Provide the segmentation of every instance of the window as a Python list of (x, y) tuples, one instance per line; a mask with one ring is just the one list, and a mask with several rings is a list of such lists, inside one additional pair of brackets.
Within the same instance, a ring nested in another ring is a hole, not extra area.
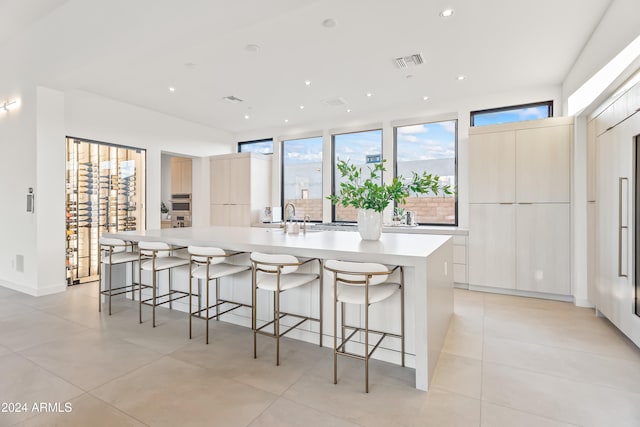
[(238, 143), (238, 152), (252, 152), (264, 154), (273, 154), (273, 139), (263, 139), (261, 140), (247, 141)]
[(553, 117), (553, 101), (547, 101), (545, 102), (528, 104), (506, 107), (475, 111), (471, 111), (471, 126), (480, 126), (531, 120)]
[[(434, 174), (440, 176), (441, 184), (457, 185), (457, 120), (452, 120), (399, 127), (395, 127), (395, 158), (396, 176), (401, 175), (406, 178), (411, 177), (412, 172)], [(457, 200), (455, 196), (413, 195), (406, 199), (406, 203), (397, 207), (408, 211), (413, 211), (417, 222), (421, 224), (440, 225), (457, 225)]]
[[(339, 160), (347, 160), (354, 165), (363, 167), (363, 171), (367, 169), (367, 164), (377, 163), (382, 160), (382, 130), (373, 130), (369, 131), (333, 135), (333, 194), (338, 193), (341, 177), (336, 165)], [(357, 218), (357, 210), (352, 207), (344, 207), (340, 205), (335, 205), (333, 209), (333, 221), (346, 221), (355, 222)]]
[(321, 137), (299, 139), (282, 141), (282, 206), (289, 202), (296, 206), (296, 218), (304, 218), (305, 215), (309, 215), (311, 221), (322, 221), (322, 208), (323, 204), (322, 189), (322, 168), (323, 142)]

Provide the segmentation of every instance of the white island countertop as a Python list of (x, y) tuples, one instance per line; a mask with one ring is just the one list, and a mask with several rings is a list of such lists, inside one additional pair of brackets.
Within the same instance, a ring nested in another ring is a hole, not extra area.
[(424, 259), (452, 236), (446, 235), (383, 233), (379, 241), (366, 241), (361, 239), (357, 233), (346, 231), (324, 231), (314, 230), (297, 234), (285, 234), (281, 229), (267, 228), (212, 226), (210, 227), (194, 227), (112, 233), (102, 233), (107, 237), (115, 237), (137, 241), (160, 241), (183, 246), (193, 245), (206, 246), (215, 246), (230, 250), (241, 251), (260, 251), (293, 254), (304, 257), (332, 258), (368, 261), (376, 260), (390, 264), (411, 265), (411, 259)]
[[(310, 231), (305, 234), (286, 234), (280, 229), (267, 228), (211, 226), (111, 233), (102, 233), (106, 237), (112, 237), (133, 241), (161, 241), (180, 246), (216, 246), (227, 250), (247, 252), (285, 253), (301, 257), (367, 262), (378, 262), (386, 264), (405, 266), (405, 314), (407, 346), (414, 360), (416, 380), (416, 388), (426, 390), (432, 377), (448, 329), (449, 321), (453, 312), (453, 240), (451, 235), (383, 233), (379, 241), (366, 241), (361, 239), (358, 233), (347, 231)], [(331, 304), (326, 303), (324, 315), (325, 321), (332, 321)], [(330, 300), (331, 288), (327, 285), (324, 292), (326, 301)], [(325, 324), (325, 331), (333, 331), (332, 325)]]

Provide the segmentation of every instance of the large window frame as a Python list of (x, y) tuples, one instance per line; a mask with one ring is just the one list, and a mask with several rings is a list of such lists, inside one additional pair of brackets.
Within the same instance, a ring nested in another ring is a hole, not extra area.
[[(273, 155), (273, 138), (264, 138), (266, 139), (253, 140), (238, 142), (237, 145), (237, 152), (256, 152), (262, 154), (269, 155)], [(256, 146), (254, 145), (266, 143), (271, 142), (271, 151), (267, 152), (255, 151), (247, 149), (242, 149), (245, 147)]]
[[(454, 199), (454, 221), (451, 223), (440, 223), (418, 222), (419, 225), (439, 227), (457, 227), (459, 223), (459, 201), (457, 192), (458, 182), (458, 166), (459, 142), (458, 119), (453, 118), (449, 119), (443, 120), (426, 121), (418, 123), (412, 123), (395, 126), (393, 128), (393, 137), (394, 141), (393, 150), (393, 176), (398, 177), (398, 128), (401, 128), (411, 126), (417, 126), (450, 122), (455, 122), (454, 139), (454, 171), (456, 188), (455, 186), (456, 193), (452, 196)], [(398, 204), (394, 203), (394, 210), (397, 205)], [(404, 178), (409, 178), (405, 176)]]
[[(339, 185), (338, 178), (336, 175), (336, 138), (337, 136), (380, 131), (380, 161), (383, 162), (384, 158), (383, 152), (384, 148), (384, 132), (383, 128), (370, 128), (372, 129), (367, 129), (336, 133), (331, 135), (331, 180), (332, 194), (337, 194), (339, 190), (338, 185)], [(332, 204), (331, 207), (331, 221), (335, 223), (355, 224), (357, 220), (336, 220), (336, 205)], [(384, 180), (384, 176), (380, 178)]]
[(295, 138), (285, 140), (281, 140), (280, 145), (280, 159), (281, 157), (280, 166), (280, 197), (281, 205), (283, 210), (282, 215), (282, 220), (284, 220), (286, 216), (286, 212), (284, 212), (285, 202), (285, 146), (287, 142), (309, 140), (320, 138), (321, 144), (321, 163), (320, 167), (321, 181), (320, 180), (321, 208), (320, 219), (311, 219), (310, 222), (321, 223), (324, 215), (323, 208), (323, 203), (324, 199), (323, 192), (323, 183), (324, 149), (322, 134), (317, 136), (314, 136)]
[[(553, 117), (553, 100), (547, 101), (517, 105), (473, 111), (470, 112), (470, 126), (482, 126), (494, 124), (499, 124), (495, 123), (480, 125), (476, 125), (476, 116), (480, 116), (482, 115), (520, 110), (531, 108), (543, 107), (547, 107), (547, 116), (542, 118)], [(502, 123), (515, 123), (513, 122), (532, 120), (530, 119), (524, 119), (522, 120), (516, 120)]]

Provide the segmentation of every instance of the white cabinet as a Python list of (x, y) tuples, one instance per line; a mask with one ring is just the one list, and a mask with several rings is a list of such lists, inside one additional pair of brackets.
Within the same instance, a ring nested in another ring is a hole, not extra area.
[(471, 204), (470, 209), (469, 238), (469, 284), (472, 285), (514, 289), (516, 280), (516, 247), (515, 204)]
[(192, 194), (192, 159), (180, 157), (171, 157), (171, 194)]
[(211, 191), (210, 198), (211, 202), (210, 219), (210, 225), (249, 226), (258, 220), (265, 207), (270, 205), (271, 179), (271, 156), (252, 153), (238, 153), (219, 156), (211, 156), (210, 161)]
[(469, 285), (502, 288), (520, 291), (570, 295), (570, 214), (571, 152), (573, 128), (573, 118), (562, 117), (470, 129), (469, 148)]
[(597, 152), (596, 213), (596, 290), (594, 301), (597, 309), (630, 338), (636, 345), (640, 345), (640, 317), (634, 313), (634, 296), (636, 259), (634, 259), (635, 234), (634, 168), (637, 137), (640, 133), (640, 114), (636, 113), (623, 122), (598, 137), (596, 147)]

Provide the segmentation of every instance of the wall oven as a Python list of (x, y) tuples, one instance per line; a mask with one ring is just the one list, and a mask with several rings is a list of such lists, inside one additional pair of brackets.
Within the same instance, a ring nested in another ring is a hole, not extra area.
[(171, 211), (176, 212), (187, 212), (191, 213), (192, 209), (191, 202), (191, 194), (172, 194), (170, 202), (171, 206)]

